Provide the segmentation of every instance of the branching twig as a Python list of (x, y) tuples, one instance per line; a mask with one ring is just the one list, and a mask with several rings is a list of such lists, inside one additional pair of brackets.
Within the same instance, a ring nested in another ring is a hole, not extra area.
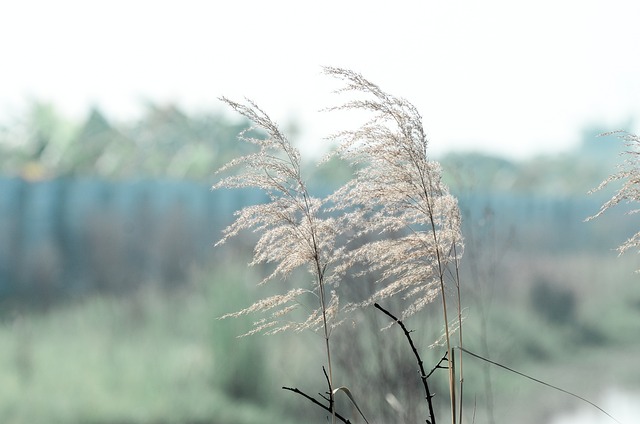
[[(333, 413), (333, 409), (323, 404), (314, 398), (308, 395), (297, 388), (293, 388), (284, 386), (281, 389), (293, 392), (300, 395), (304, 397), (313, 403), (330, 413)], [(335, 417), (341, 421), (346, 424), (351, 424), (350, 420), (349, 420), (341, 415), (335, 411)]]
[[(428, 405), (430, 417), (429, 423), (436, 424), (435, 414), (432, 402), (433, 395), (430, 391), (428, 386), (427, 375), (424, 369), (423, 362), (407, 329), (403, 322), (397, 318), (377, 303), (375, 303), (374, 306), (395, 321), (402, 329), (409, 343), (418, 363), (421, 378), (426, 395), (426, 398)], [(442, 359), (438, 365), (439, 366), (442, 361)]]
[(427, 378), (428, 378), (438, 369), (448, 369), (448, 365), (447, 367), (443, 367), (441, 364), (445, 361), (448, 361), (448, 355), (449, 354), (445, 353), (438, 363), (432, 369), (426, 377)]

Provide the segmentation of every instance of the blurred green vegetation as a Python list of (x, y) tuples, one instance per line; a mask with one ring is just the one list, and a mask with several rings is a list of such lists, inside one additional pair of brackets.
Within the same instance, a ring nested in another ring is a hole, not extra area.
[[(34, 101), (24, 115), (9, 122), (0, 122), (0, 168), (4, 176), (21, 175), (28, 179), (83, 176), (125, 179), (144, 177), (158, 177), (212, 181), (213, 172), (230, 160), (248, 151), (246, 144), (237, 142), (237, 135), (250, 124), (245, 120), (233, 121), (219, 113), (194, 113), (188, 114), (175, 105), (148, 104), (143, 115), (138, 120), (122, 122), (113, 121), (97, 108), (91, 110), (84, 121), (76, 122), (65, 117), (51, 104)], [(455, 190), (460, 189), (488, 190), (543, 195), (563, 196), (575, 194), (583, 195), (597, 185), (614, 170), (624, 146), (614, 135), (598, 137), (603, 133), (614, 129), (593, 125), (583, 130), (580, 144), (572, 150), (556, 155), (544, 155), (521, 161), (514, 161), (477, 152), (450, 153), (436, 159), (442, 163), (447, 183)], [(316, 168), (314, 158), (306, 158), (308, 171), (319, 190), (324, 191), (349, 179), (351, 174), (347, 165), (334, 159)], [(294, 141), (298, 133), (295, 124), (291, 124), (290, 136)], [(625, 130), (628, 125), (615, 129)]]
[[(198, 273), (189, 285), (170, 291), (147, 285), (125, 297), (94, 295), (45, 312), (15, 311), (0, 324), (0, 420), (4, 423), (141, 423), (216, 423), (239, 424), (306, 421), (319, 411), (305, 400), (280, 389), (281, 385), (297, 385), (311, 394), (323, 389), (321, 339), (309, 334), (236, 338), (251, 326), (247, 319), (216, 320), (222, 313), (237, 310), (265, 293), (251, 286), (259, 275), (238, 263)], [(571, 265), (573, 278), (543, 283), (538, 272), (522, 273), (519, 281), (471, 282), (463, 293), (466, 306), (465, 347), (514, 368), (594, 399), (601, 389), (613, 384), (631, 387), (640, 379), (640, 371), (628, 365), (640, 350), (640, 286), (631, 285), (617, 257), (600, 258), (596, 265), (593, 255), (537, 258), (532, 262), (541, 269)], [(413, 357), (397, 327), (381, 332), (377, 329), (388, 322), (373, 309), (362, 313), (364, 320), (355, 326), (348, 324), (335, 330), (334, 353), (339, 360), (336, 373), (341, 384), (348, 385), (369, 417), (395, 416), (385, 398), (391, 393), (419, 419), (424, 409)], [(563, 409), (556, 393), (499, 369), (491, 368), (491, 402), (500, 417), (527, 424), (541, 421), (546, 411)], [(467, 408), (479, 417), (487, 411), (486, 364), (465, 358), (465, 388)], [(444, 350), (427, 347), (440, 330), (429, 323), (437, 321), (438, 310), (406, 321), (428, 367), (433, 366)], [(555, 297), (546, 290), (558, 290), (573, 297), (571, 315), (558, 317), (552, 302), (541, 309), (533, 306), (544, 296)], [(611, 272), (618, 277), (604, 285), (586, 278), (590, 273)], [(444, 370), (432, 377), (432, 391), (446, 393)], [(530, 399), (549, 397), (549, 406), (532, 408)], [(491, 296), (480, 296), (479, 283), (494, 290)], [(447, 409), (445, 395), (436, 398), (443, 410)], [(562, 287), (540, 291), (539, 284)]]
[[(15, 306), (0, 315), (0, 423), (43, 423), (148, 424), (177, 423), (246, 424), (270, 422), (321, 422), (323, 414), (305, 400), (279, 388), (283, 385), (297, 386), (313, 395), (324, 389), (321, 339), (312, 334), (289, 334), (271, 338), (260, 337), (236, 338), (251, 326), (247, 319), (216, 320), (222, 314), (241, 309), (270, 290), (254, 287), (260, 270), (247, 269), (251, 235), (214, 253), (206, 266), (188, 270), (187, 282), (171, 289), (148, 282), (121, 293), (89, 293), (42, 310)], [(640, 290), (633, 270), (639, 268), (633, 254), (618, 258), (610, 251), (621, 242), (608, 226), (620, 226), (620, 217), (602, 217), (602, 224), (580, 222), (593, 211), (555, 209), (544, 204), (543, 214), (533, 209), (542, 198), (580, 199), (615, 169), (622, 146), (615, 137), (596, 137), (609, 128), (585, 129), (580, 145), (565, 154), (514, 161), (477, 153), (451, 153), (439, 159), (455, 194), (480, 193), (481, 200), (465, 203), (466, 246), (463, 269), (466, 348), (507, 365), (594, 399), (608, 386), (637, 387), (640, 373), (634, 362), (640, 352)], [(210, 182), (215, 169), (243, 152), (236, 135), (248, 125), (214, 114), (187, 114), (174, 106), (149, 105), (145, 114), (136, 122), (114, 122), (97, 109), (90, 112), (84, 122), (71, 122), (59, 114), (53, 106), (36, 102), (22, 119), (0, 125), (0, 168), (5, 176), (20, 176), (29, 180), (96, 177), (102, 179), (172, 178)], [(369, 417), (423, 418), (423, 399), (412, 384), (419, 383), (410, 351), (396, 328), (379, 333), (386, 320), (371, 309), (334, 331), (337, 381), (349, 387)], [(478, 416), (477, 422), (543, 422), (569, 404), (563, 397), (469, 358), (465, 363), (465, 399), (468, 413)], [(427, 311), (407, 322), (429, 368), (442, 356), (442, 348), (428, 348), (438, 333), (439, 311)], [(351, 176), (346, 164), (334, 161), (318, 168), (307, 165), (316, 190), (326, 192)], [(501, 210), (509, 196), (523, 196), (532, 203), (508, 218)], [(588, 232), (578, 225), (593, 226), (603, 235), (594, 245), (578, 237)], [(445, 377), (434, 374), (432, 388), (439, 394), (446, 394)], [(402, 413), (390, 407), (389, 393), (405, 407)], [(445, 395), (435, 397), (445, 410)], [(577, 242), (561, 243), (572, 236)], [(102, 231), (113, 232), (103, 222)], [(231, 205), (220, 205), (226, 214)]]
[[(541, 155), (524, 160), (516, 161), (476, 152), (449, 153), (438, 159), (442, 164), (446, 180), (453, 190), (473, 190), (496, 191), (543, 196), (584, 196), (598, 185), (615, 170), (621, 159), (619, 155), (624, 149), (623, 143), (614, 135), (602, 135), (613, 129), (595, 125), (582, 130), (580, 143), (571, 150), (559, 154), (549, 155)], [(505, 152), (509, 151), (509, 146), (505, 146)]]
[(52, 104), (34, 102), (23, 117), (0, 125), (0, 168), (4, 175), (21, 175), (28, 179), (81, 176), (116, 178), (163, 177), (204, 180), (210, 179), (215, 170), (235, 156), (245, 147), (236, 142), (238, 133), (249, 126), (246, 121), (233, 122), (219, 114), (204, 113), (187, 115), (175, 105), (160, 106), (150, 103), (141, 118), (133, 122), (114, 122), (98, 109), (91, 110), (84, 122), (73, 122), (61, 115)]
[(282, 378), (268, 364), (268, 356), (274, 353), (273, 344), (259, 338), (237, 338), (247, 320), (217, 321), (220, 312), (247, 303), (246, 275), (242, 272), (218, 273), (214, 285), (209, 272), (202, 273), (187, 287), (172, 291), (149, 286), (140, 288), (126, 297), (95, 295), (45, 313), (22, 311), (5, 318), (0, 326), (0, 390), (3, 400), (0, 406), (0, 422), (7, 423), (55, 424), (92, 423), (211, 423), (242, 424), (272, 422), (300, 422), (300, 409), (283, 410), (287, 403), (278, 399), (285, 397), (280, 388)]

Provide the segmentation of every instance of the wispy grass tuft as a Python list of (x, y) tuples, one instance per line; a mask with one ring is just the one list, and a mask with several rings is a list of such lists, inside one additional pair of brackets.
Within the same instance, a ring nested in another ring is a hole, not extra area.
[[(418, 110), (408, 101), (388, 94), (359, 74), (345, 69), (324, 68), (326, 74), (345, 83), (338, 93), (351, 95), (356, 98), (327, 110), (363, 111), (372, 115), (371, 119), (357, 129), (340, 131), (330, 138), (339, 142), (339, 146), (326, 160), (337, 157), (350, 163), (354, 169), (353, 178), (334, 193), (323, 199), (312, 197), (301, 174), (300, 155), (266, 113), (250, 100), (243, 104), (221, 98), (232, 108), (252, 121), (265, 137), (249, 137), (247, 130), (240, 135), (240, 140), (257, 146), (258, 151), (232, 161), (219, 172), (239, 169), (238, 173), (223, 178), (214, 188), (259, 188), (268, 195), (269, 201), (264, 204), (249, 206), (237, 212), (235, 222), (226, 229), (219, 245), (247, 229), (259, 234), (251, 264), (272, 264), (275, 268), (262, 282), (289, 277), (294, 270), (306, 267), (314, 277), (311, 285), (298, 285), (282, 294), (259, 300), (247, 308), (223, 316), (234, 317), (251, 313), (263, 314), (248, 334), (260, 333), (273, 334), (283, 331), (311, 329), (323, 331), (328, 362), (329, 406), (334, 421), (330, 334), (344, 314), (392, 298), (403, 299), (402, 319), (413, 315), (440, 298), (447, 352), (452, 353), (451, 335), (455, 328), (461, 328), (460, 285), (458, 264), (463, 251), (460, 216), (457, 202), (443, 182), (440, 165), (428, 157), (428, 142)], [(360, 299), (350, 299), (340, 308), (340, 282), (355, 274), (362, 281), (375, 281), (369, 295)], [(301, 320), (292, 318), (310, 292), (319, 300)], [(451, 355), (448, 362), (453, 421), (456, 407), (453, 362)], [(451, 293), (456, 293), (457, 313), (454, 325), (450, 326), (447, 298)]]
[[(260, 234), (251, 264), (270, 263), (275, 264), (275, 270), (261, 282), (265, 283), (277, 277), (287, 277), (296, 269), (306, 267), (314, 277), (312, 287), (290, 289), (285, 293), (260, 300), (247, 308), (223, 317), (232, 317), (256, 312), (267, 313), (265, 317), (256, 321), (253, 330), (246, 334), (260, 333), (274, 334), (287, 330), (319, 329), (323, 332), (327, 358), (330, 407), (332, 411), (332, 421), (336, 422), (333, 407), (333, 376), (331, 359), (330, 336), (331, 329), (336, 323), (339, 306), (338, 297), (335, 292), (327, 293), (327, 286), (332, 283), (328, 270), (337, 257), (335, 243), (338, 227), (333, 217), (322, 216), (324, 201), (311, 196), (301, 175), (301, 162), (300, 155), (271, 119), (252, 101), (242, 104), (223, 98), (224, 102), (253, 122), (257, 129), (266, 132), (266, 138), (248, 137), (246, 131), (239, 136), (242, 141), (257, 145), (260, 151), (233, 160), (219, 171), (222, 172), (235, 167), (241, 168), (241, 173), (223, 178), (214, 188), (259, 188), (267, 194), (270, 201), (266, 203), (245, 207), (236, 214), (236, 219), (224, 232), (224, 237), (218, 244), (223, 243), (243, 230), (252, 230)], [(319, 300), (304, 320), (291, 319), (292, 315), (304, 301), (300, 298), (307, 293), (313, 293)]]
[[(614, 173), (606, 179), (596, 188), (592, 192), (601, 190), (613, 183), (620, 181), (622, 185), (615, 193), (610, 200), (604, 203), (596, 214), (586, 219), (591, 220), (600, 216), (610, 209), (623, 202), (630, 203), (636, 203), (640, 202), (640, 136), (622, 131), (617, 131), (602, 135), (609, 135), (614, 134), (624, 141), (627, 149), (624, 153), (625, 159), (619, 166), (618, 172)], [(617, 248), (620, 255), (631, 249), (637, 249), (640, 253), (640, 232), (637, 232)], [(628, 214), (635, 214), (640, 212), (640, 208), (636, 208), (628, 212)]]

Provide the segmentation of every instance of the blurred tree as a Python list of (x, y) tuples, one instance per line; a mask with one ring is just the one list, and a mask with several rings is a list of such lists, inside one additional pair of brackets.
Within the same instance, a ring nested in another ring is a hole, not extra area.
[(440, 161), (442, 165), (444, 174), (443, 177), (451, 187), (465, 188), (490, 189), (507, 190), (512, 189), (515, 180), (517, 176), (519, 167), (517, 163), (512, 162), (506, 159), (475, 152), (468, 153), (450, 153), (444, 156)]
[(585, 157), (596, 160), (601, 164), (611, 168), (614, 168), (620, 158), (616, 157), (621, 153), (623, 147), (615, 135), (605, 135), (613, 130), (619, 130), (625, 132), (630, 133), (634, 122), (630, 120), (618, 128), (608, 128), (602, 125), (590, 125), (583, 129), (581, 136), (581, 141), (580, 150)]
[[(73, 176), (90, 176), (110, 178), (161, 177), (209, 181), (214, 171), (238, 155), (246, 154), (251, 147), (237, 141), (237, 134), (248, 127), (248, 121), (231, 120), (220, 114), (199, 112), (187, 114), (174, 104), (160, 105), (149, 103), (141, 118), (133, 122), (111, 122), (100, 109), (93, 108), (81, 125), (65, 120), (50, 103), (33, 102), (22, 119), (0, 125), (0, 166), (4, 175), (19, 175), (32, 180), (66, 175)], [(559, 155), (540, 156), (519, 162), (480, 153), (450, 153), (440, 158), (446, 182), (455, 190), (493, 190), (563, 196), (577, 194), (582, 195), (602, 181), (617, 161), (620, 144), (598, 135), (608, 130), (602, 126), (592, 125), (582, 131), (582, 141), (576, 149)], [(327, 190), (350, 177), (351, 171), (346, 165), (334, 160), (306, 172), (316, 174), (322, 186), (318, 190)], [(293, 133), (297, 132), (296, 122), (290, 122), (286, 125)]]
[(65, 121), (51, 104), (34, 102), (23, 118), (0, 126), (0, 164), (4, 175), (21, 175), (30, 180), (63, 176), (91, 176), (111, 178), (156, 177), (184, 178), (198, 180), (209, 179), (215, 170), (248, 147), (236, 142), (237, 134), (249, 126), (246, 121), (230, 121), (221, 115), (204, 113), (188, 115), (174, 105), (160, 106), (149, 104), (145, 114), (136, 122), (113, 123), (98, 108), (92, 108), (84, 124), (78, 125)]
[(2, 126), (0, 133), (0, 163), (3, 173), (11, 175), (21, 175), (28, 180), (41, 179), (54, 173), (74, 131), (74, 126), (59, 115), (53, 105), (35, 101), (30, 104), (23, 118)]
[(60, 165), (59, 172), (74, 175), (91, 175), (96, 174), (109, 177), (117, 176), (130, 171), (131, 167), (129, 159), (135, 152), (135, 144), (117, 129), (113, 127), (104, 115), (99, 109), (95, 108), (91, 110), (88, 118), (73, 139), (72, 144), (67, 148), (67, 153)]
[(443, 167), (445, 180), (455, 190), (507, 191), (517, 193), (556, 196), (583, 195), (595, 187), (607, 176), (609, 171), (617, 162), (620, 151), (620, 143), (610, 142), (613, 137), (599, 136), (607, 131), (603, 126), (593, 125), (582, 130), (581, 143), (573, 150), (559, 154), (538, 156), (522, 161), (512, 161), (502, 158), (474, 152), (468, 153), (451, 153), (444, 156), (440, 161)]

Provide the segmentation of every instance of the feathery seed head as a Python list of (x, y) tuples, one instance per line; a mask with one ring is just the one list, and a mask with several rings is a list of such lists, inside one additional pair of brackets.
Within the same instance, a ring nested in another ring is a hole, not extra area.
[(370, 270), (378, 272), (380, 289), (359, 305), (368, 305), (391, 296), (402, 295), (409, 303), (402, 316), (412, 315), (434, 300), (439, 282), (450, 265), (456, 266), (463, 249), (459, 209), (456, 201), (442, 182), (440, 164), (429, 159), (427, 150), (428, 142), (422, 124), (422, 118), (414, 106), (405, 100), (386, 93), (357, 73), (339, 68), (325, 68), (326, 73), (344, 81), (345, 85), (338, 93), (357, 92), (366, 98), (348, 102), (328, 110), (362, 110), (374, 113), (374, 118), (356, 130), (340, 132), (332, 138), (341, 142), (335, 154), (358, 167), (354, 179), (335, 193), (331, 199), (335, 204), (334, 209), (344, 211), (348, 225), (359, 236), (371, 235), (377, 237), (375, 241), (364, 243), (346, 254), (346, 267), (351, 266), (357, 261), (363, 262)]
[[(604, 203), (596, 214), (587, 218), (587, 221), (594, 219), (602, 215), (609, 209), (622, 202), (633, 203), (640, 202), (640, 136), (622, 131), (609, 132), (601, 136), (615, 134), (626, 143), (627, 149), (624, 153), (625, 159), (618, 167), (618, 171), (610, 176), (591, 192), (592, 193), (603, 189), (610, 184), (616, 181), (621, 181), (622, 185), (609, 200)], [(640, 252), (640, 231), (627, 240), (617, 248), (620, 255), (631, 249), (638, 249)], [(627, 213), (631, 214), (640, 212), (640, 209), (634, 209)]]
[[(263, 300), (231, 316), (253, 312), (274, 312), (256, 325), (252, 331), (270, 334), (289, 329), (315, 329), (339, 324), (339, 281), (356, 267), (364, 270), (360, 274), (374, 274), (377, 282), (374, 292), (363, 299), (353, 299), (341, 309), (347, 311), (392, 297), (400, 297), (406, 302), (402, 317), (414, 314), (433, 301), (441, 291), (450, 266), (457, 266), (463, 247), (457, 201), (442, 182), (440, 164), (429, 159), (427, 152), (428, 142), (423, 129), (421, 116), (411, 103), (386, 93), (357, 73), (339, 68), (325, 68), (326, 73), (343, 81), (345, 85), (337, 93), (357, 94), (361, 97), (328, 110), (358, 110), (372, 113), (373, 117), (359, 128), (340, 132), (331, 138), (340, 142), (333, 154), (351, 163), (355, 169), (353, 179), (325, 199), (313, 198), (308, 192), (300, 172), (300, 155), (265, 113), (254, 103), (241, 104), (222, 98), (224, 102), (249, 119), (267, 135), (263, 139), (242, 133), (240, 139), (258, 146), (259, 151), (234, 160), (222, 169), (241, 168), (241, 173), (223, 178), (215, 187), (255, 187), (264, 190), (271, 200), (265, 204), (248, 206), (237, 213), (235, 222), (225, 229), (221, 244), (245, 230), (253, 230), (259, 234), (251, 264), (272, 263), (276, 268), (262, 282), (289, 275), (295, 269), (307, 266), (315, 280), (312, 290), (321, 302), (303, 321), (281, 321), (293, 311), (303, 292), (293, 290), (283, 295)], [(334, 288), (328, 299), (324, 298), (326, 284)]]
[[(217, 172), (225, 172), (233, 168), (240, 168), (239, 173), (222, 178), (213, 188), (257, 188), (262, 190), (270, 197), (267, 203), (248, 206), (238, 211), (234, 222), (223, 231), (223, 238), (216, 244), (222, 244), (245, 230), (251, 230), (259, 235), (251, 265), (266, 263), (275, 264), (275, 269), (261, 281), (265, 283), (277, 277), (285, 278), (298, 268), (307, 267), (315, 277), (317, 286), (312, 288), (316, 296), (323, 297), (322, 286), (331, 279), (325, 279), (325, 270), (333, 259), (337, 229), (333, 218), (321, 216), (323, 212), (323, 201), (310, 195), (301, 176), (300, 153), (289, 142), (276, 125), (256, 104), (248, 100), (246, 105), (223, 98), (222, 100), (254, 123), (256, 128), (266, 133), (266, 138), (248, 137), (246, 131), (240, 134), (240, 140), (258, 146), (259, 151), (233, 160)], [(224, 316), (229, 317), (252, 313), (265, 313), (277, 309), (271, 315), (257, 322), (250, 334), (261, 332), (271, 335), (288, 329), (317, 328), (317, 322), (310, 317), (301, 322), (285, 321), (296, 308), (303, 293), (309, 293), (309, 289), (295, 289), (284, 294), (261, 300), (244, 310)], [(329, 310), (338, 308), (331, 299)], [(334, 314), (329, 311), (325, 314), (333, 319)], [(315, 309), (313, 316), (318, 315)]]

